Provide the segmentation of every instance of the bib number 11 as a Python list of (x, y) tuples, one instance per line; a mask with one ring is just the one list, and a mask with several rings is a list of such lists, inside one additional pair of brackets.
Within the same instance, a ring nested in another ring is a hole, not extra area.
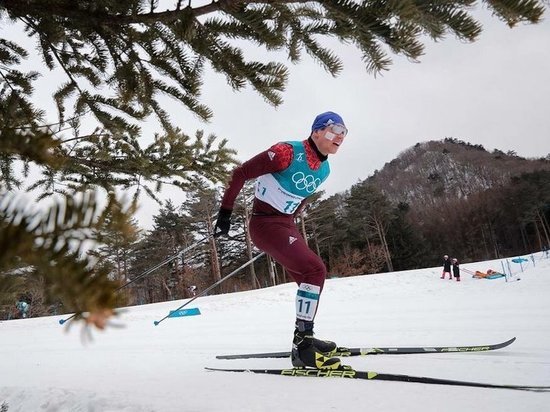
[(315, 285), (308, 284), (302, 283), (299, 288), (297, 292), (296, 301), (296, 313), (297, 319), (303, 319), (301, 320), (311, 321), (314, 319), (316, 311), (319, 298), (320, 291), (320, 287)]

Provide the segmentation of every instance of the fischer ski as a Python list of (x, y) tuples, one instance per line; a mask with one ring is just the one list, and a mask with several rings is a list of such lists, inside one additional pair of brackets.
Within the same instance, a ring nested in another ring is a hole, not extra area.
[(406, 382), (425, 384), (487, 388), (517, 390), (537, 392), (550, 392), (550, 386), (513, 385), (505, 384), (497, 384), (445, 379), (397, 374), (380, 373), (369, 371), (360, 371), (354, 370), (348, 367), (334, 370), (328, 370), (304, 368), (274, 369), (235, 369), (213, 368), (206, 367), (205, 369), (211, 371), (236, 372), (246, 372), (258, 374), (267, 374), (283, 376), (330, 378), (372, 380)]
[[(514, 342), (517, 338), (513, 337), (507, 341), (500, 343), (488, 345), (466, 346), (436, 346), (414, 347), (390, 347), (368, 348), (352, 348), (338, 347), (335, 352), (330, 354), (330, 356), (343, 357), (357, 356), (376, 355), (407, 354), (436, 353), (474, 352), (480, 352), (496, 350), (508, 346)], [(268, 353), (236, 354), (234, 355), (219, 355), (215, 357), (218, 359), (224, 359), (228, 360), (235, 359), (262, 358), (286, 358), (290, 357), (290, 352), (270, 352)]]

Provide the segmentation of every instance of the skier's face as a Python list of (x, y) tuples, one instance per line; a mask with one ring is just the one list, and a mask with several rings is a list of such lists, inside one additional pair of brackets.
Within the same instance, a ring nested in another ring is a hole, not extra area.
[(338, 150), (342, 143), (347, 133), (347, 129), (343, 125), (335, 124), (313, 132), (312, 137), (316, 144), (319, 151), (324, 155), (335, 154)]

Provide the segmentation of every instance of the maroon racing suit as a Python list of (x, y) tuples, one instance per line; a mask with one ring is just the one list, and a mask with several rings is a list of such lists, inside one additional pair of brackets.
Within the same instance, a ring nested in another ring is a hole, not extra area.
[[(255, 197), (250, 225), (250, 233), (252, 240), (257, 247), (268, 254), (285, 268), (299, 286), (303, 283), (317, 286), (322, 290), (327, 273), (326, 268), (321, 258), (309, 248), (294, 221), (295, 216), (299, 211), (305, 201), (298, 208), (294, 214), (285, 214)], [(293, 159), (293, 147), (286, 143), (277, 143), (269, 149), (250, 159), (234, 170), (230, 181), (223, 197), (221, 207), (232, 211), (236, 198), (246, 181), (263, 175), (282, 171), (289, 167)], [(309, 138), (303, 141), (308, 166), (313, 170), (319, 169), (328, 158), (319, 152), (313, 141)]]

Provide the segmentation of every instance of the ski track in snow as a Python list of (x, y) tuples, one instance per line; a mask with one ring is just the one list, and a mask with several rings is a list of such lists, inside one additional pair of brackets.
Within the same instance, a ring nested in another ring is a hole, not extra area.
[[(290, 283), (266, 289), (198, 298), (190, 307), (199, 307), (203, 315), (181, 318), (167, 319), (157, 326), (152, 324), (186, 301), (175, 301), (127, 308), (114, 322), (125, 326), (94, 333), (92, 342), (82, 343), (80, 326), (75, 325), (68, 331), (57, 322), (69, 315), (0, 322), (0, 403), (8, 404), (8, 412), (81, 412), (282, 411), (288, 412), (361, 410), (426, 412), (433, 411), (550, 411), (550, 393), (541, 393), (390, 382), (313, 379), (205, 371), (203, 367), (268, 368), (290, 367), (289, 359), (215, 360), (217, 354), (289, 351), (293, 329), (295, 285)], [(474, 279), (463, 271), (461, 283), (440, 279), (441, 268), (434, 268), (327, 280), (316, 319), (316, 335), (350, 347), (449, 345), (477, 345), (497, 343), (517, 335), (517, 340), (511, 346), (493, 352), (448, 354), (390, 355), (343, 358), (344, 362), (360, 370), (505, 384), (550, 385), (550, 260), (539, 253), (525, 264), (520, 281)], [(461, 265), (470, 270), (502, 269), (498, 260)]]

